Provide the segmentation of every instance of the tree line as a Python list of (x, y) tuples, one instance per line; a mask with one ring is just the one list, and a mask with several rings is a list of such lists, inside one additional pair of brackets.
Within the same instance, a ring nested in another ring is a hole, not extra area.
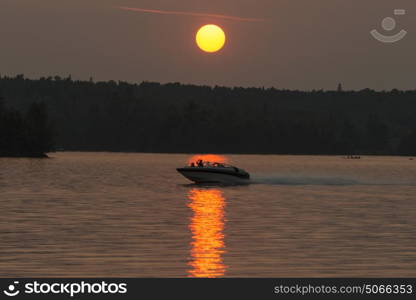
[[(368, 89), (357, 91), (344, 91), (340, 85), (335, 91), (314, 90), (306, 92), (271, 88), (253, 88), (187, 85), (178, 83), (163, 84), (151, 82), (136, 84), (119, 81), (97, 82), (93, 80), (81, 81), (56, 76), (32, 80), (19, 75), (15, 77), (0, 77), (0, 90), (8, 107), (22, 113), (29, 110), (33, 103), (42, 106), (54, 125), (56, 147), (60, 149), (82, 151), (113, 151), (179, 153), (227, 153), (352, 155), (361, 154), (390, 155), (416, 155), (416, 91), (376, 91)], [(27, 130), (17, 126), (14, 134), (9, 127), (9, 136)], [(50, 142), (42, 142), (44, 152), (50, 146)], [(48, 133), (41, 139), (50, 141)]]
[(14, 109), (6, 108), (3, 100), (0, 96), (0, 157), (47, 157), (46, 153), (53, 150), (53, 133), (48, 120), (45, 104), (39, 103), (32, 103), (27, 109), (25, 113), (20, 112)]

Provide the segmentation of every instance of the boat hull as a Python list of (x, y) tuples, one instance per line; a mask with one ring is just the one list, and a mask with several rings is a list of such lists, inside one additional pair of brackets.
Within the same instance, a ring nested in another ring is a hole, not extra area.
[(223, 172), (205, 171), (200, 170), (196, 169), (192, 170), (188, 169), (177, 169), (178, 172), (191, 181), (200, 184), (207, 184), (211, 183), (222, 184), (245, 184), (249, 183), (249, 176), (245, 174), (232, 174)]

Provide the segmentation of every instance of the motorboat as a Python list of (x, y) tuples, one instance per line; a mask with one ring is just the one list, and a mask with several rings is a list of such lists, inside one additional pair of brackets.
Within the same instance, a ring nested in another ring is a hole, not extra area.
[(250, 175), (244, 170), (227, 164), (215, 162), (213, 163), (200, 160), (196, 163), (192, 163), (188, 166), (182, 168), (178, 168), (177, 171), (189, 180), (194, 182), (198, 184), (205, 183), (230, 184), (243, 184), (248, 183), (250, 179)]

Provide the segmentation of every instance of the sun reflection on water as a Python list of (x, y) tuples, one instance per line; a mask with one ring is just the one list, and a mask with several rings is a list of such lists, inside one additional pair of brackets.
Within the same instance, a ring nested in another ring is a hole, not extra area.
[(195, 277), (214, 278), (224, 276), (226, 268), (223, 262), (222, 255), (225, 251), (224, 234), (224, 217), (225, 199), (221, 190), (215, 189), (192, 189), (188, 195), (190, 201), (188, 205), (193, 210), (193, 215), (189, 227), (192, 233), (191, 252), (191, 262), (188, 264), (192, 267), (188, 272), (190, 277)]
[(195, 163), (199, 160), (208, 161), (214, 163), (214, 162), (223, 163), (228, 163), (228, 158), (224, 156), (215, 154), (202, 154), (198, 155), (194, 155), (188, 159), (188, 163)]

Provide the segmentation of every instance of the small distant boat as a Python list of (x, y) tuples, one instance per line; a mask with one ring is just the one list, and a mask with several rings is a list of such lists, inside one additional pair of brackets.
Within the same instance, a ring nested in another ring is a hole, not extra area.
[(178, 172), (188, 179), (198, 184), (206, 183), (227, 184), (241, 184), (248, 183), (250, 179), (249, 173), (242, 169), (227, 164), (214, 162), (215, 163), (207, 162), (200, 160), (196, 163), (193, 163), (189, 166), (177, 169)]

